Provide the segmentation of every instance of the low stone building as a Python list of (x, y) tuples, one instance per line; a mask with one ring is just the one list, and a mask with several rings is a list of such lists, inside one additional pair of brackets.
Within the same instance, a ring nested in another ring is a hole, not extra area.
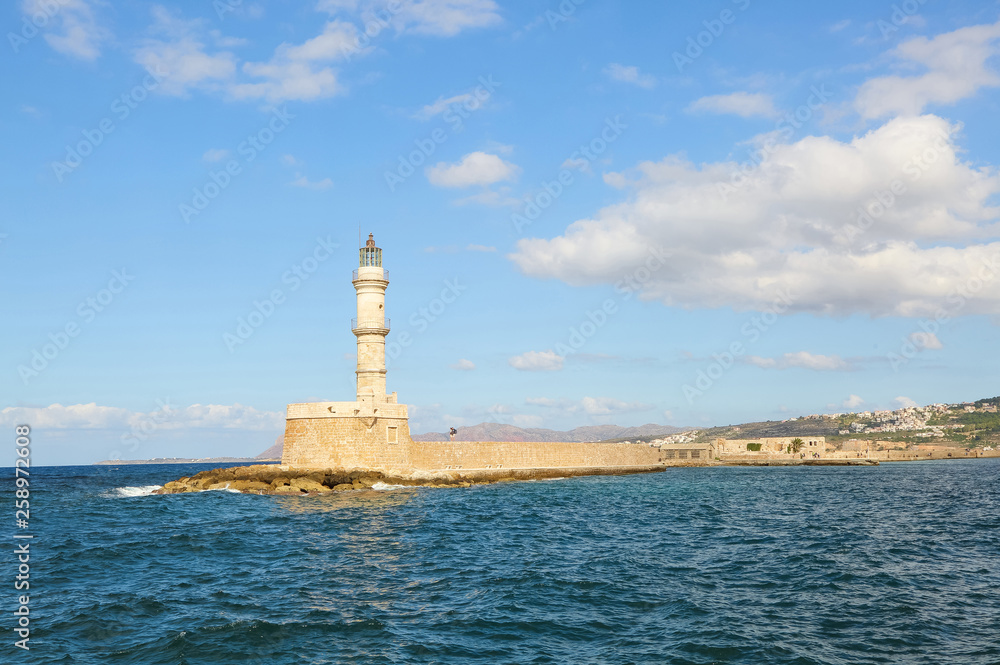
[(694, 462), (708, 462), (714, 460), (717, 456), (715, 444), (707, 443), (665, 443), (658, 446), (663, 461), (667, 463), (675, 463), (687, 461)]
[[(762, 437), (750, 439), (716, 439), (715, 448), (720, 459), (736, 457), (800, 457), (804, 455), (811, 458), (824, 457), (827, 451), (826, 437), (818, 436), (812, 437)], [(792, 442), (797, 438), (802, 440), (802, 445), (798, 452), (791, 452)]]

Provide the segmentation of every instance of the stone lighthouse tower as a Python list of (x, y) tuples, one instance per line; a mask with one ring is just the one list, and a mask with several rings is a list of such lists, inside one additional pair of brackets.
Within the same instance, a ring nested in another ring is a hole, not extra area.
[(386, 392), (385, 338), (389, 331), (390, 321), (385, 315), (385, 292), (389, 282), (387, 272), (382, 265), (382, 250), (376, 246), (371, 233), (365, 245), (359, 249), (359, 267), (353, 272), (353, 282), (357, 297), (357, 317), (352, 320), (352, 330), (357, 338), (357, 398), (359, 402), (367, 400), (378, 402), (384, 401)]
[(371, 234), (364, 247), (359, 248), (359, 263), (353, 274), (352, 282), (356, 291), (357, 315), (352, 321), (352, 330), (357, 339), (356, 400), (348, 402), (313, 402), (288, 404), (282, 463), (292, 467), (327, 468), (402, 469), (412, 466), (407, 405), (398, 403), (396, 393), (386, 393), (385, 341), (391, 323), (385, 315), (385, 292), (388, 285), (388, 276), (382, 265), (382, 250), (376, 246)]

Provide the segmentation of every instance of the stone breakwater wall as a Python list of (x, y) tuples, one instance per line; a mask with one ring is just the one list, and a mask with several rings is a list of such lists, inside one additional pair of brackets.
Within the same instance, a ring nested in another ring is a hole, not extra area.
[(643, 444), (610, 443), (534, 442), (412, 442), (409, 461), (415, 469), (442, 470), (479, 469), (483, 470), (512, 469), (561, 469), (585, 467), (596, 468), (637, 467), (663, 465), (666, 457), (660, 450)]
[[(376, 470), (398, 474), (415, 470), (509, 469), (646, 466), (673, 462), (676, 455), (639, 443), (507, 442), (421, 442), (410, 439), (406, 406), (388, 402), (365, 401), (292, 404), (288, 406), (282, 465), (294, 468), (356, 468)], [(702, 451), (690, 455), (693, 462), (712, 458), (707, 443)]]
[(875, 450), (858, 452), (854, 451), (846, 451), (828, 452), (823, 456), (835, 459), (869, 459), (887, 462), (902, 461), (923, 461), (992, 458), (1000, 457), (1000, 451), (984, 451), (974, 449), (968, 452), (961, 448), (940, 448), (935, 450)]

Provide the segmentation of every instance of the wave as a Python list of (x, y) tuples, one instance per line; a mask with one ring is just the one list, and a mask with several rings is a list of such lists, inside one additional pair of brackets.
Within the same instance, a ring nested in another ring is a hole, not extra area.
[(230, 488), (229, 483), (227, 482), (225, 487), (214, 488), (204, 489), (198, 491), (218, 491), (241, 494), (242, 492), (239, 490)]
[(110, 496), (115, 497), (136, 497), (152, 495), (154, 491), (162, 488), (162, 485), (149, 485), (147, 486), (128, 486), (116, 488), (110, 491)]
[(399, 489), (406, 487), (404, 485), (390, 484), (380, 481), (378, 481), (372, 485), (372, 489), (378, 491), (385, 491)]

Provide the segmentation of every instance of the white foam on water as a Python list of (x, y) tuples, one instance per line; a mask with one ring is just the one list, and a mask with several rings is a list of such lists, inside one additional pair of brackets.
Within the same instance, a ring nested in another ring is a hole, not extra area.
[(220, 488), (208, 489), (201, 491), (220, 491), (232, 493), (243, 493), (239, 490), (230, 488), (228, 482), (225, 487)]
[(111, 496), (116, 497), (129, 497), (150, 496), (155, 491), (163, 487), (160, 485), (151, 485), (149, 486), (130, 486), (115, 488), (112, 491)]
[(399, 489), (406, 487), (404, 485), (388, 484), (381, 481), (377, 481), (372, 485), (372, 489), (378, 491), (385, 491)]

